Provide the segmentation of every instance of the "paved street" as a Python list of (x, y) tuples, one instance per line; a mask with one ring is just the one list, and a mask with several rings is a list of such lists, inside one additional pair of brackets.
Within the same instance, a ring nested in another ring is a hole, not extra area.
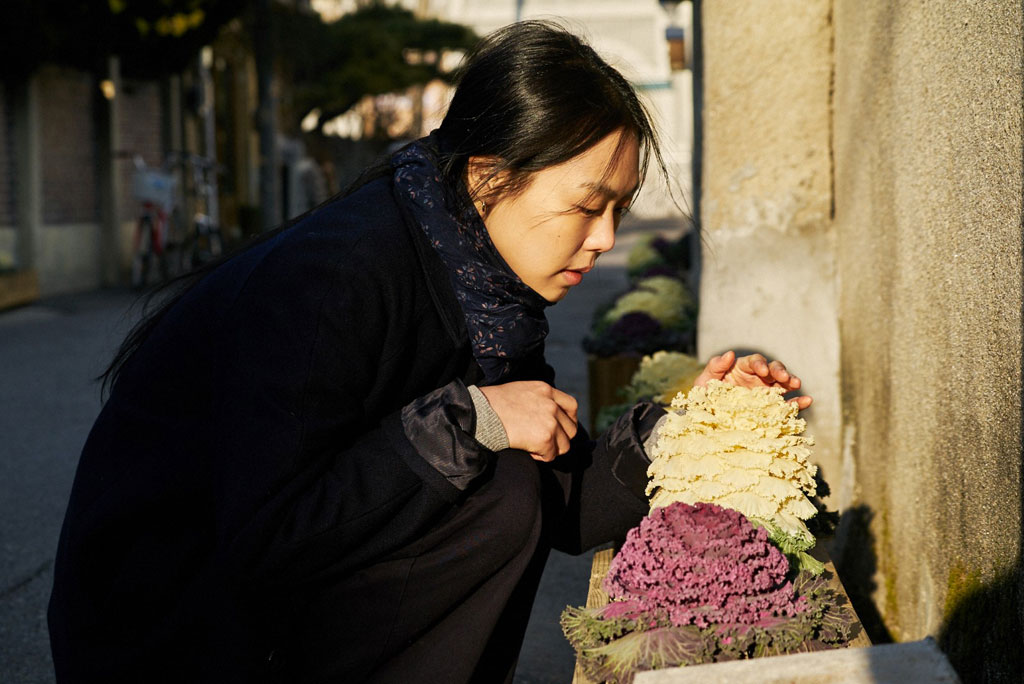
[[(52, 581), (52, 559), (79, 452), (100, 406), (100, 385), (92, 379), (101, 373), (129, 326), (134, 298), (129, 292), (111, 290), (46, 299), (31, 306), (0, 313), (0, 681), (9, 684), (53, 683), (45, 616), (45, 609)], [(573, 655), (558, 626), (558, 616), (566, 604), (581, 604), (585, 601), (590, 555), (575, 558), (555, 553), (548, 564), (515, 680), (524, 684), (568, 683), (572, 678)], [(586, 366), (580, 343), (589, 326), (593, 308), (625, 285), (623, 262), (630, 242), (646, 230), (643, 224), (621, 230), (620, 244), (561, 304), (548, 311), (552, 330), (548, 342), (548, 358), (558, 372), (559, 386), (581, 400), (580, 416), (586, 416)]]
[(79, 451), (100, 407), (99, 385), (91, 380), (102, 371), (128, 325), (123, 314), (133, 299), (125, 292), (104, 292), (49, 300), (33, 306), (0, 313), (0, 664), (0, 680), (11, 684), (53, 682), (44, 610), (52, 581), (52, 559)]

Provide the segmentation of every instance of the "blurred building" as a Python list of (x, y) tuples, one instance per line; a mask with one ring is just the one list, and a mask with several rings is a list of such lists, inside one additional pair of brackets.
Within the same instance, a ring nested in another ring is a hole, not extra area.
[[(124, 238), (123, 234), (108, 235), (107, 227), (131, 221), (133, 208), (123, 201), (112, 205), (114, 187), (130, 187), (130, 159), (112, 166), (113, 153), (130, 150), (143, 156), (149, 164), (160, 164), (163, 138), (162, 97), (166, 94), (158, 82), (113, 81), (67, 67), (45, 64), (26, 82), (0, 89), (0, 268), (32, 271), (39, 291), (46, 294), (95, 288), (103, 282), (102, 271), (115, 265), (105, 263), (105, 246)], [(116, 98), (116, 113), (108, 104)]]
[[(196, 55), (192, 66), (158, 80), (124, 77), (130, 66), (112, 58), (100, 73), (45, 63), (26, 79), (0, 86), (0, 308), (40, 296), (127, 283), (139, 204), (133, 194), (134, 156), (151, 168), (158, 168), (173, 155), (198, 155), (218, 162), (216, 202), (211, 206), (228, 241), (260, 229), (258, 180), (259, 156), (256, 125), (257, 79), (251, 36), (242, 18), (226, 24), (214, 44)], [(300, 140), (280, 135), (278, 141), (277, 222), (302, 211), (327, 196)], [(178, 182), (175, 213), (179, 218), (178, 235), (190, 228), (192, 214), (201, 209), (188, 167), (172, 168)], [(310, 0), (271, 0), (311, 14)]]
[[(307, 209), (343, 185), (387, 148), (390, 141), (420, 137), (438, 125), (450, 98), (450, 87), (439, 80), (404, 92), (369, 97), (324, 127), (325, 136), (308, 136), (297, 130), (286, 135), (276, 123), (272, 216), (262, 216), (260, 186), (259, 85), (250, 24), (237, 19), (224, 26), (219, 37), (187, 70), (154, 81), (121, 76), (131, 70), (114, 58), (100, 74), (43, 64), (27, 81), (0, 89), (0, 273), (0, 307), (17, 271), (32, 297), (126, 283), (139, 205), (132, 193), (133, 155), (138, 155), (148, 167), (159, 167), (171, 152), (201, 155), (218, 161), (216, 214), (229, 240), (280, 222)], [(688, 206), (692, 130), (691, 79), (682, 47), (689, 30), (689, 4), (609, 0), (403, 0), (399, 3), (421, 16), (461, 23), (482, 34), (520, 18), (549, 17), (586, 36), (599, 51), (635, 83), (658, 118), (672, 175), (679, 187), (678, 200)], [(665, 188), (650, 182), (635, 212), (644, 217), (678, 214)], [(331, 18), (356, 8), (360, 0), (271, 0)], [(192, 192), (178, 194), (177, 212), (186, 226), (197, 207)], [(272, 85), (277, 103), (288, 102), (288, 83), (277, 79)], [(179, 168), (178, 186), (188, 191), (191, 179)], [(448, 68), (458, 65), (459, 53), (443, 56)]]

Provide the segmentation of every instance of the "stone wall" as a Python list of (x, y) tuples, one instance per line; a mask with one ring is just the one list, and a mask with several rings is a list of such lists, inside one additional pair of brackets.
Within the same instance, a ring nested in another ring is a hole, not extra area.
[(101, 263), (108, 255), (115, 267), (110, 282), (121, 282), (129, 266), (134, 222), (139, 208), (131, 193), (132, 160), (116, 160), (117, 188), (118, 233), (106, 253), (102, 244), (104, 167), (102, 145), (113, 144), (113, 152), (139, 152), (151, 166), (161, 163), (161, 114), (158, 84), (150, 82), (131, 82), (118, 96), (117, 105), (123, 112), (116, 142), (104, 137), (99, 113), (101, 98), (94, 76), (71, 68), (45, 65), (25, 84), (4, 88), (0, 107), (0, 266), (13, 255), (15, 264), (36, 270), (42, 295), (93, 289), (104, 282)]
[(704, 110), (701, 229), (704, 242), (698, 336), (700, 356), (704, 358), (728, 349), (755, 350), (784, 361), (801, 379), (816, 404), (806, 413), (809, 434), (816, 439), (815, 456), (826, 479), (835, 484), (838, 478), (839, 431), (838, 338), (833, 226), (830, 221), (832, 184), (829, 145), (830, 128), (831, 30), (828, 0), (783, 0), (766, 4), (741, 0), (716, 0), (702, 3)]
[(42, 194), (43, 223), (51, 225), (98, 222), (96, 135), (93, 112), (95, 104), (94, 78), (86, 72), (46, 65), (38, 72), (39, 118), (41, 144)]
[(699, 349), (704, 356), (729, 347), (749, 347), (786, 360), (816, 398), (808, 431), (818, 437), (817, 457), (834, 492), (829, 502), (845, 515), (833, 547), (839, 569), (875, 639), (912, 640), (935, 635), (966, 682), (1022, 681), (1024, 593), (1021, 589), (1022, 265), (1024, 14), (1020, 0), (971, 4), (862, 0), (757, 3), (718, 0), (701, 4), (704, 57), (702, 229), (705, 241)]
[(839, 270), (845, 469), (855, 475), (854, 501), (865, 525), (846, 524), (851, 539), (843, 565), (861, 582), (869, 581), (880, 618), (897, 640), (937, 635), (966, 681), (1020, 681), (1022, 648), (1018, 596), (1021, 538), (1021, 413), (1022, 95), (1022, 6), (1019, 0), (972, 4), (842, 0), (835, 3), (835, 222)]
[(40, 140), (38, 165), (41, 183), (41, 211), (39, 232), (35, 236), (33, 267), (38, 273), (41, 292), (45, 295), (95, 288), (100, 282), (98, 270), (99, 262), (96, 240), (99, 222), (97, 155), (95, 117), (95, 83), (92, 75), (72, 69), (47, 65), (37, 72), (35, 88), (38, 95), (38, 118), (35, 122)]

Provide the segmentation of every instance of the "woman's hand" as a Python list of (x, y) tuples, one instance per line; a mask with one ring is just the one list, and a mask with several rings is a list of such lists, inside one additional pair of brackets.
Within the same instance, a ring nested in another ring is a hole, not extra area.
[[(783, 363), (777, 360), (769, 363), (763, 355), (757, 354), (736, 358), (734, 351), (728, 351), (719, 356), (712, 357), (693, 384), (704, 387), (709, 380), (718, 380), (738, 386), (750, 388), (770, 386), (781, 387), (787, 392), (799, 389), (802, 383), (798, 377), (789, 373)], [(798, 396), (788, 400), (796, 403), (799, 409), (805, 409), (811, 405), (813, 399), (809, 396)]]
[(502, 422), (511, 448), (527, 451), (536, 460), (547, 462), (568, 451), (570, 441), (577, 431), (577, 402), (572, 396), (560, 391), (541, 381), (520, 381), (498, 385), (478, 387)]

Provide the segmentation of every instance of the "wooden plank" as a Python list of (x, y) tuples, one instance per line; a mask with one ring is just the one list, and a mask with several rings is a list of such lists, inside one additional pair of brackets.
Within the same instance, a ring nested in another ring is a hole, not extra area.
[(597, 416), (601, 408), (620, 403), (619, 390), (627, 385), (640, 364), (640, 357), (636, 355), (620, 355), (609, 357), (598, 357), (594, 355), (588, 355), (588, 381), (589, 427), (592, 433), (596, 434), (595, 424)]
[[(604, 579), (609, 569), (615, 550), (610, 548), (595, 552), (593, 558), (586, 607), (591, 608), (598, 608), (607, 604), (609, 598), (602, 585)], [(584, 672), (578, 659), (574, 671), (573, 684), (595, 684)]]
[[(594, 553), (586, 605), (589, 609), (606, 605), (610, 599), (602, 587), (603, 580), (609, 569), (614, 553), (614, 549), (606, 549)], [(830, 587), (847, 600), (848, 606), (852, 613), (853, 608), (848, 595), (839, 578), (832, 561), (820, 540), (811, 552), (813, 557), (825, 564), (825, 576)], [(847, 648), (859, 648), (871, 646), (871, 642), (855, 613), (854, 628), (857, 632)], [(574, 672), (573, 684), (600, 684), (588, 678), (577, 660)]]

